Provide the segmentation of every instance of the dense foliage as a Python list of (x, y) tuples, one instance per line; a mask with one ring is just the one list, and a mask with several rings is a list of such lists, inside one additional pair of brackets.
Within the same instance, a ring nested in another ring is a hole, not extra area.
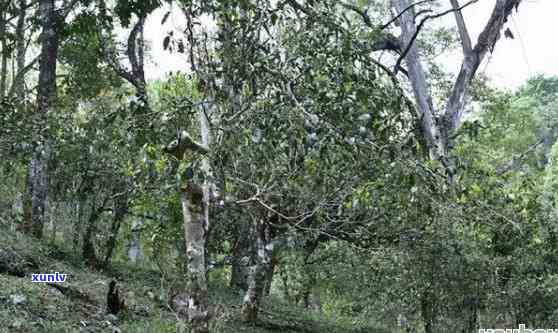
[[(445, 12), (438, 5), (422, 2), (395, 18), (384, 1), (168, 1), (70, 1), (38, 20), (32, 16), (36, 5), (15, 1), (0, 1), (0, 57), (14, 65), (1, 67), (0, 142), (0, 220), (24, 232), (39, 226), (47, 241), (65, 246), (96, 270), (123, 262), (157, 269), (161, 277), (160, 307), (173, 308), (180, 319), (188, 318), (194, 332), (207, 332), (207, 322), (218, 316), (219, 307), (207, 309), (207, 289), (223, 283), (243, 295), (242, 320), (253, 323), (264, 302), (274, 297), (333, 319), (355, 329), (415, 332), (471, 332), (480, 327), (550, 326), (557, 322), (558, 181), (557, 78), (534, 77), (513, 93), (493, 86), (488, 79), (463, 72), (455, 81), (469, 74), (456, 128), (442, 126), (455, 94), (454, 78), (437, 64), (435, 56), (463, 42), (463, 34), (448, 28), (420, 28), (409, 46), (394, 36), (409, 15)], [(147, 81), (144, 68), (151, 47), (181, 54), (191, 69), (167, 74), (156, 80)], [(32, 50), (17, 49), (21, 42), (42, 45), (39, 57), (54, 56), (54, 93), (43, 97), (33, 73)], [(144, 29), (166, 29), (170, 14), (184, 21), (184, 29), (167, 32), (162, 45), (150, 45), (144, 38)], [(59, 48), (50, 53), (38, 36), (46, 30), (46, 16), (55, 15)], [(41, 161), (46, 162), (46, 208), (37, 210), (37, 187)], [(500, 14), (502, 22), (521, 1), (507, 0)], [(146, 18), (163, 11), (162, 27), (146, 25)], [(10, 22), (20, 17), (29, 34)], [(431, 96), (419, 96), (424, 83)], [(432, 111), (434, 124), (426, 122)], [(416, 64), (424, 57), (424, 69)], [(119, 40), (125, 29), (127, 41)]]

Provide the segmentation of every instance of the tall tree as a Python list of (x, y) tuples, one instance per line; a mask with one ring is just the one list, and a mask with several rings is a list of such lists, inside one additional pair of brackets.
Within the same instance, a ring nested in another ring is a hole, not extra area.
[(0, 56), (0, 98), (3, 98), (5, 96), (7, 84), (8, 74), (8, 59), (10, 55), (8, 48), (8, 42), (7, 38), (8, 28), (8, 24), (7, 19), (8, 9), (10, 5), (10, 1), (6, 0), (0, 2), (0, 47), (1, 51)]
[[(460, 124), (471, 85), (479, 66), (489, 51), (493, 51), (497, 42), (500, 38), (502, 29), (513, 9), (517, 9), (522, 0), (497, 0), (490, 17), (479, 36), (476, 45), (472, 46), (471, 40), (465, 21), (461, 12), (465, 7), (478, 1), (470, 1), (460, 6), (458, 0), (451, 0), (452, 9), (441, 13), (426, 16), (419, 20), (415, 8), (418, 4), (412, 3), (408, 0), (394, 0), (393, 4), (398, 14), (401, 30), (399, 41), (402, 51), (395, 68), (397, 72), (403, 59), (408, 67), (407, 71), (409, 80), (411, 84), (416, 106), (421, 123), (422, 130), (430, 157), (442, 162), (450, 176), (455, 172), (453, 163), (451, 163), (449, 154), (452, 146), (452, 136)], [(419, 47), (416, 42), (417, 37), (427, 20), (442, 16), (454, 12), (463, 51), (463, 57), (461, 67), (451, 90), (450, 96), (445, 103), (445, 110), (441, 112), (435, 109), (432, 100), (431, 90), (426, 79), (427, 75), (423, 67)]]
[(26, 62), (26, 52), (25, 25), (27, 10), (27, 0), (20, 0), (18, 3), (18, 15), (16, 27), (16, 58), (17, 72), (9, 95), (11, 95), (15, 92), (18, 102), (23, 103), (25, 99), (25, 72), (29, 69), (26, 69), (25, 60)]
[(53, 110), (53, 106), (56, 96), (56, 79), (57, 59), (64, 19), (76, 4), (77, 0), (66, 1), (63, 8), (57, 9), (54, 0), (40, 0), (39, 5), (39, 12), (41, 31), (40, 41), (41, 47), (36, 108), (32, 121), (32, 142), (33, 150), (31, 160), (29, 164), (29, 180), (27, 186), (28, 197), (31, 202), (31, 213), (30, 220), (25, 221), (25, 230), (29, 231), (38, 238), (42, 237), (45, 218), (45, 211), (48, 192), (48, 170), (49, 150), (48, 117)]

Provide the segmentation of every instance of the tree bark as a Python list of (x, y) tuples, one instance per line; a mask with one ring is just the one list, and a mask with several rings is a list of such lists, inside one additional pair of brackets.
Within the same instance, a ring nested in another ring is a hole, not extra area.
[(270, 263), (265, 272), (264, 288), (263, 292), (263, 296), (269, 296), (271, 292), (271, 288), (274, 276), (275, 271), (275, 267), (277, 263), (276, 257), (272, 254), (270, 261)]
[(141, 245), (141, 234), (143, 223), (141, 220), (137, 220), (132, 224), (131, 229), (131, 238), (129, 246), (127, 253), (128, 255), (128, 259), (134, 264), (142, 260), (143, 256)]
[(248, 289), (248, 279), (249, 275), (250, 259), (252, 256), (253, 242), (250, 224), (248, 221), (239, 221), (237, 230), (236, 231), (236, 239), (235, 244), (232, 250), (231, 271), (231, 275), (230, 286), (234, 288), (238, 288), (245, 291)]
[(422, 297), (420, 301), (421, 303), (421, 315), (423, 320), (424, 330), (425, 333), (433, 333), (435, 329), (435, 317), (433, 300), (431, 294), (427, 291)]
[(96, 223), (98, 219), (101, 215), (104, 209), (104, 204), (103, 206), (93, 209), (88, 221), (87, 227), (83, 237), (82, 246), (82, 254), (88, 266), (96, 268), (100, 267), (100, 263), (98, 258), (96, 252), (94, 244), (93, 239), (96, 233)]
[[(439, 159), (445, 155), (445, 148), (440, 135), (438, 127), (436, 123), (435, 113), (432, 101), (430, 90), (426, 80), (426, 74), (423, 68), (417, 45), (414, 42), (410, 47), (405, 58), (408, 68), (408, 76), (410, 80), (423, 133), (429, 155), (433, 159)], [(395, 0), (395, 8), (399, 13), (404, 12), (400, 17), (400, 22), (401, 32), (400, 41), (402, 45), (408, 45), (412, 43), (413, 37), (417, 32), (415, 21), (415, 11), (413, 6), (409, 8), (410, 4), (408, 0)]]
[(76, 252), (79, 248), (80, 244), (80, 240), (82, 232), (83, 220), (85, 206), (86, 202), (85, 197), (82, 193), (78, 193), (78, 199), (74, 206), (75, 212), (75, 217), (73, 229), (72, 233), (73, 240), (72, 238), (73, 248)]
[(6, 14), (6, 8), (8, 3), (4, 4), (0, 2), (0, 46), (1, 50), (0, 57), (0, 99), (6, 96), (6, 92), (8, 72), (8, 54), (6, 36), (7, 29)]
[(26, 55), (25, 30), (26, 10), (27, 4), (26, 0), (19, 0), (19, 11), (17, 23), (16, 28), (16, 54), (17, 74), (12, 85), (13, 85), (17, 100), (20, 105), (24, 104), (25, 100), (25, 78), (24, 74), (26, 70), (25, 61)]
[(267, 273), (270, 268), (272, 263), (273, 245), (270, 233), (270, 226), (262, 220), (258, 220), (254, 226), (256, 238), (255, 242), (256, 248), (256, 255), (249, 269), (248, 284), (248, 288), (245, 295), (241, 311), (241, 316), (243, 321), (249, 323), (256, 323), (258, 312), (261, 300), (264, 295), (265, 286)]
[(408, 0), (394, 0), (394, 7), (400, 13), (399, 20), (401, 28), (400, 42), (408, 52), (403, 55), (408, 67), (408, 75), (415, 99), (422, 130), (431, 159), (439, 160), (444, 166), (450, 177), (455, 173), (454, 167), (448, 157), (452, 145), (450, 141), (453, 133), (459, 127), (465, 106), (471, 82), (473, 79), (480, 64), (488, 52), (493, 50), (500, 37), (500, 31), (514, 8), (517, 9), (522, 0), (497, 0), (490, 18), (478, 38), (476, 45), (473, 47), (461, 11), (458, 0), (450, 0), (454, 12), (464, 54), (461, 67), (446, 104), (445, 110), (438, 119), (434, 110), (431, 96), (426, 79), (426, 74), (422, 66), (420, 57), (416, 43), (417, 27), (415, 23), (415, 10)]
[(208, 323), (209, 319), (206, 268), (206, 242), (209, 225), (209, 213), (210, 183), (208, 175), (211, 171), (206, 155), (210, 152), (209, 147), (211, 137), (209, 133), (209, 125), (206, 113), (202, 108), (198, 112), (202, 142), (195, 142), (186, 131), (182, 131), (177, 139), (166, 146), (164, 151), (182, 161), (187, 150), (191, 150), (201, 154), (203, 158), (200, 169), (201, 177), (192, 177), (181, 184), (181, 198), (186, 246), (186, 265), (188, 272), (187, 279), (188, 285), (186, 295), (187, 302), (180, 302), (178, 312), (187, 314), (193, 332), (200, 333), (208, 332)]
[[(128, 198), (126, 193), (118, 194), (114, 199), (114, 209), (113, 216), (109, 238), (107, 242), (106, 248), (106, 252), (105, 257), (103, 261), (103, 267), (107, 267), (110, 263), (116, 243), (117, 238), (118, 234), (121, 224), (125, 217), (128, 210)], [(118, 191), (122, 190), (122, 186), (117, 188)]]
[(305, 280), (303, 284), (303, 297), (304, 307), (308, 309), (312, 309), (316, 311), (321, 311), (321, 301), (320, 292), (316, 285), (317, 285), (317, 278), (315, 270), (310, 266), (310, 259), (312, 255), (315, 251), (319, 244), (319, 239), (313, 239), (307, 241), (303, 249), (305, 258), (304, 259), (304, 269)]
[(57, 231), (58, 223), (57, 218), (60, 206), (60, 202), (57, 201), (53, 203), (52, 213), (50, 217), (51, 225), (52, 226), (51, 233), (51, 242), (55, 244), (57, 236)]
[(32, 214), (31, 209), (31, 191), (30, 189), (31, 185), (30, 178), (30, 174), (28, 171), (25, 176), (24, 190), (22, 194), (22, 198), (23, 218), (22, 224), (20, 226), (20, 231), (27, 232), (31, 231), (31, 218)]
[(42, 0), (38, 3), (42, 29), (41, 38), (41, 47), (37, 101), (37, 109), (33, 117), (33, 131), (32, 136), (34, 149), (29, 167), (31, 208), (31, 233), (38, 238), (42, 238), (45, 219), (45, 204), (48, 192), (48, 172), (47, 168), (49, 156), (48, 115), (52, 110), (53, 101), (56, 96), (56, 77), (57, 57), (59, 45), (58, 17), (55, 8), (55, 0)]
[[(184, 224), (186, 244), (186, 253), (189, 282), (189, 293), (188, 318), (194, 333), (202, 333), (209, 332), (208, 327), (209, 314), (208, 309), (208, 301), (206, 273), (206, 240), (209, 224), (210, 181), (208, 179), (211, 173), (211, 168), (207, 157), (203, 155), (201, 163), (201, 170), (203, 181), (201, 185), (196, 183), (192, 180), (188, 181), (182, 192), (182, 203), (184, 219)], [(201, 146), (208, 148), (211, 142), (211, 138), (209, 124), (205, 110), (201, 108), (198, 113), (201, 137)]]
[(206, 228), (206, 203), (204, 199), (204, 188), (190, 180), (182, 189), (181, 197), (183, 213), (185, 237), (186, 243), (186, 256), (188, 272), (188, 296), (187, 309), (188, 319), (192, 327), (192, 332), (201, 333), (209, 332), (208, 327), (208, 300), (206, 274), (205, 238)]

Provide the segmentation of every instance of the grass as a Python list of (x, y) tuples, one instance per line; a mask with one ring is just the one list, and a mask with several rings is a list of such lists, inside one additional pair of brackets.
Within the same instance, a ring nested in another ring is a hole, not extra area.
[[(161, 290), (161, 278), (157, 270), (117, 262), (108, 272), (94, 271), (85, 266), (81, 258), (62, 246), (43, 243), (11, 230), (0, 223), (0, 250), (14, 256), (10, 263), (25, 271), (25, 276), (19, 277), (0, 267), (0, 333), (61, 332), (113, 332), (142, 333), (189, 332), (184, 323), (178, 321), (174, 313), (166, 307), (152, 300), (148, 295)], [(209, 289), (213, 315), (209, 329), (213, 333), (229, 333), (313, 332), (328, 333), (388, 332), (372, 328), (360, 328), (344, 324), (320, 314), (284, 302), (280, 299), (272, 296), (264, 301), (257, 326), (246, 325), (238, 320), (242, 296), (238, 291), (228, 288), (224, 282), (213, 279)], [(113, 278), (118, 279), (122, 294), (126, 295), (128, 308), (116, 318), (105, 314), (105, 298), (108, 282)], [(72, 293), (64, 293), (48, 285), (31, 283), (31, 273), (53, 273), (58, 272), (67, 274), (67, 281), (62, 285), (71, 289)], [(20, 302), (14, 302), (14, 298), (19, 298)]]

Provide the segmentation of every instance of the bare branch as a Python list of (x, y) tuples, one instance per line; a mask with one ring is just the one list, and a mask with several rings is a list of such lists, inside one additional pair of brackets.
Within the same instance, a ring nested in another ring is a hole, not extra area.
[(470, 54), (472, 50), (472, 45), (469, 33), (464, 20), (462, 13), (459, 9), (459, 4), (458, 0), (450, 0), (452, 6), (454, 10), (455, 17), (460, 37), (464, 55)]
[(393, 18), (391, 20), (380, 27), (382, 31), (388, 27), (393, 23), (397, 21), (400, 17), (408, 11), (412, 9), (416, 6), (427, 2), (431, 1), (433, 0), (422, 0), (424, 1), (419, 1), (413, 4), (412, 4), (405, 8), (400, 12)]
[(101, 28), (98, 29), (98, 36), (102, 55), (107, 64), (121, 77), (134, 86), (139, 97), (146, 102), (147, 98), (146, 87), (146, 82), (144, 73), (143, 52), (143, 44), (142, 32), (146, 17), (142, 17), (136, 23), (131, 31), (129, 36), (125, 53), (128, 58), (131, 65), (131, 69), (126, 68), (118, 61), (118, 53), (114, 46), (109, 44), (109, 37), (104, 37)]
[(442, 17), (448, 14), (453, 12), (460, 11), (465, 8), (479, 1), (477, 0), (471, 0), (464, 5), (457, 8), (453, 8), (437, 14), (427, 16), (423, 18), (417, 27), (412, 37), (408, 43), (405, 49), (397, 61), (394, 70), (396, 74), (399, 70), (402, 62), (405, 58), (415, 41), (427, 20), (438, 18)]
[(23, 81), (25, 76), (33, 67), (38, 61), (39, 60), (39, 56), (37, 56), (27, 65), (24, 68), (17, 72), (17, 73), (9, 90), (8, 94), (8, 98), (12, 98), (14, 95), (19, 82)]
[(500, 32), (509, 15), (511, 14), (513, 9), (518, 7), (522, 0), (498, 0), (494, 8), (491, 16), (485, 27), (478, 38), (478, 42), (470, 53), (464, 59), (459, 73), (446, 107), (444, 118), (444, 130), (449, 133), (456, 129), (459, 125), (462, 115), (470, 82), (474, 76), (480, 64), (488, 51), (492, 51), (500, 37)]

